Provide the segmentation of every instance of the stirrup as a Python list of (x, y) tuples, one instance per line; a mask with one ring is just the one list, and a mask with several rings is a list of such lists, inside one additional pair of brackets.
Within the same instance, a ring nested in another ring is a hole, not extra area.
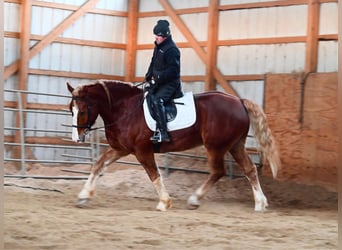
[(151, 138), (150, 136), (150, 140), (154, 143), (155, 143), (161, 142), (161, 135), (159, 131), (155, 131), (153, 135), (152, 136)]
[(151, 138), (150, 139), (153, 143), (170, 142), (170, 139), (167, 133), (165, 132), (155, 131)]

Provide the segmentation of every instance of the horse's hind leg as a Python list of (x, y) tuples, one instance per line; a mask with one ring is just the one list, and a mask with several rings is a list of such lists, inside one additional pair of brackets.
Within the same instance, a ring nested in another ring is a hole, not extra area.
[(81, 191), (78, 195), (78, 199), (76, 205), (78, 207), (84, 207), (88, 202), (90, 198), (92, 198), (95, 192), (95, 188), (96, 182), (100, 175), (100, 174), (104, 172), (104, 167), (108, 166), (110, 164), (123, 156), (127, 155), (127, 153), (116, 151), (114, 149), (110, 148), (105, 151), (105, 152), (101, 154), (98, 160), (96, 161), (92, 167), (91, 172), (88, 178)]
[(226, 172), (224, 166), (224, 156), (225, 152), (221, 152), (208, 150), (208, 161), (210, 168), (210, 174), (206, 181), (189, 197), (187, 202), (188, 204), (188, 209), (197, 209), (200, 205), (200, 204), (199, 200), (203, 198), (205, 195), (210, 189), (220, 178), (226, 174)]
[(230, 151), (231, 154), (242, 170), (249, 181), (251, 185), (253, 192), (255, 203), (255, 211), (265, 211), (267, 206), (268, 206), (267, 200), (264, 194), (263, 193), (259, 180), (257, 170), (255, 165), (251, 160), (248, 155), (245, 147), (245, 143), (242, 139), (240, 142), (233, 147)]

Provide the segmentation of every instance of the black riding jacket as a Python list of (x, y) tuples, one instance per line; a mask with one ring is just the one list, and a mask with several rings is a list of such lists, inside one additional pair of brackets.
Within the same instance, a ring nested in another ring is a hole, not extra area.
[(175, 84), (180, 84), (180, 52), (178, 48), (170, 35), (165, 41), (160, 44), (155, 43), (155, 47), (153, 52), (153, 56), (147, 73), (145, 77), (148, 81), (153, 78), (156, 84), (157, 85), (170, 84), (174, 83)]

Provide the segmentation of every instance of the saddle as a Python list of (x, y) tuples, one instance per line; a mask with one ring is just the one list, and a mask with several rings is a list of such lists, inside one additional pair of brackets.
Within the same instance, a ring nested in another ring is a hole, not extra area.
[[(173, 100), (175, 99), (171, 99), (171, 100), (164, 104), (166, 116), (167, 122), (173, 121), (175, 118), (177, 114), (177, 110), (175, 101)], [(151, 95), (147, 94), (145, 98), (146, 98), (147, 104), (149, 111), (149, 112), (154, 120), (156, 120), (157, 119), (155, 113), (152, 102), (152, 98)], [(184, 105), (184, 103), (178, 103), (176, 104)]]
[[(186, 92), (182, 97), (171, 100), (165, 104), (165, 108), (167, 120), (168, 131), (171, 131), (189, 127), (195, 123), (196, 119), (196, 113), (194, 100), (192, 92)], [(145, 97), (143, 105), (144, 114), (146, 123), (151, 131), (155, 131), (156, 125), (156, 118), (153, 111), (152, 103), (151, 99), (148, 94)]]

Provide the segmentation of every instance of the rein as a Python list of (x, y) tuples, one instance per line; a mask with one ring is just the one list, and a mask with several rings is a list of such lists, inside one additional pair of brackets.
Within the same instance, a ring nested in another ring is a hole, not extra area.
[(89, 125), (90, 124), (81, 126), (77, 125), (72, 125), (62, 124), (62, 126), (74, 128), (83, 128), (87, 129), (83, 132), (86, 134), (87, 134), (91, 131), (101, 129), (112, 126), (113, 125), (115, 124), (113, 123), (109, 124), (104, 126), (96, 127), (93, 128)]
[(148, 81), (144, 81), (136, 84), (133, 85), (136, 87), (138, 87), (147, 83), (148, 83)]
[(85, 130), (83, 132), (84, 135), (87, 135), (92, 131), (105, 128), (114, 125), (114, 123), (110, 123), (112, 124), (104, 125), (106, 126), (94, 127), (92, 128), (89, 124), (87, 125), (82, 126), (74, 125), (70, 125), (62, 124), (63, 126), (75, 128), (85, 128)]
[(84, 128), (88, 129), (85, 131), (89, 132), (91, 131), (100, 129), (108, 127), (114, 124), (111, 124), (99, 127), (96, 127), (92, 128), (89, 124), (87, 125), (82, 126), (74, 125), (69, 125), (69, 127), (78, 128)]

